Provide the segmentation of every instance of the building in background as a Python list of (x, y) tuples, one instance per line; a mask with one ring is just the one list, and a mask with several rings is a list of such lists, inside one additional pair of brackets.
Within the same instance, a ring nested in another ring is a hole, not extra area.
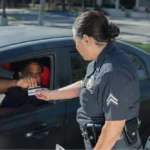
[[(150, 12), (150, 0), (110, 0), (44, 0), (46, 1), (46, 5), (48, 9), (49, 10), (64, 11), (62, 10), (71, 11), (82, 11), (94, 9), (101, 10), (103, 9), (109, 12), (110, 15), (118, 15), (122, 16), (127, 15), (133, 11), (134, 12), (142, 11), (143, 12)], [(40, 1), (41, 0), (5, 0), (6, 1), (6, 5), (8, 8), (12, 8), (29, 7), (35, 7), (39, 5)], [(3, 0), (0, 0), (1, 1)]]

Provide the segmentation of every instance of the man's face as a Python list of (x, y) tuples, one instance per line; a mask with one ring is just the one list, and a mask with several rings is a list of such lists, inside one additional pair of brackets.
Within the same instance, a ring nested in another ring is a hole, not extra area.
[(27, 65), (24, 71), (21, 75), (20, 77), (31, 77), (36, 79), (38, 85), (41, 85), (42, 74), (42, 70), (41, 66), (37, 63), (35, 62), (30, 63), (28, 66)]

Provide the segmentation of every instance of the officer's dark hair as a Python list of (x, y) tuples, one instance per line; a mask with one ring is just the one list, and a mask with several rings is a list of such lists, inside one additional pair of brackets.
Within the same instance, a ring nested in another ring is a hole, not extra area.
[(25, 60), (21, 62), (20, 61), (19, 72), (23, 72), (22, 73), (25, 71), (26, 67), (32, 63), (36, 63), (41, 67), (42, 73), (44, 71), (44, 67), (40, 60), (36, 58), (31, 59)]
[(75, 31), (77, 36), (82, 39), (84, 34), (91, 37), (95, 39), (97, 45), (98, 43), (98, 46), (100, 42), (109, 42), (113, 40), (119, 35), (120, 31), (120, 30), (116, 25), (111, 22), (109, 22), (105, 16), (104, 17), (103, 13), (96, 11), (89, 11), (80, 15), (76, 20), (73, 26), (73, 28)]

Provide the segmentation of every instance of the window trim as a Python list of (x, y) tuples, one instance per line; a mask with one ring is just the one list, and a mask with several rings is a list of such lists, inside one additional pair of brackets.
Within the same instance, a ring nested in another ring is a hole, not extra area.
[[(132, 52), (130, 52), (124, 49), (122, 49), (128, 56), (128, 53), (138, 58), (142, 63), (144, 67), (145, 75), (146, 73), (147, 78), (142, 80), (139, 78), (139, 81), (142, 82), (148, 81), (149, 79), (148, 71), (145, 63), (143, 59), (141, 58), (136, 54)], [(132, 61), (132, 63), (133, 63), (133, 62)]]
[[(49, 63), (51, 66), (51, 72), (50, 81), (50, 85), (49, 89), (52, 90), (54, 89), (55, 79), (55, 53), (51, 52), (53, 53), (47, 53), (47, 56), (45, 53), (41, 55), (25, 57), (21, 59), (16, 59), (12, 61), (8, 61), (3, 64), (11, 63), (19, 61), (22, 61), (34, 58), (40, 58), (45, 57), (49, 58)], [(11, 112), (7, 114), (5, 114), (1, 116), (0, 115), (0, 119), (7, 118), (13, 118), (17, 116), (26, 114), (31, 112), (31, 113), (36, 111), (37, 108), (39, 109), (43, 109), (51, 106), (51, 104), (51, 103), (46, 104), (48, 105), (39, 106), (39, 107), (31, 108), (28, 110), (27, 111), (25, 110), (17, 112), (15, 112), (11, 113)], [(54, 103), (52, 104), (53, 106), (54, 104)], [(3, 65), (2, 63), (1, 65)], [(54, 82), (51, 82), (52, 81)]]

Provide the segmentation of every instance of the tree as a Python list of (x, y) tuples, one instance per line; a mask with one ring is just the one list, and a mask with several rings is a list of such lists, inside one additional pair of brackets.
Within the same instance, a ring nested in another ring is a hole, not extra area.
[(62, 0), (62, 11), (66, 11), (65, 0)]
[(18, 4), (21, 2), (17, 0), (5, 0), (6, 3), (9, 8), (18, 8)]
[(5, 0), (2, 1), (3, 7), (2, 18), (7, 18), (5, 8), (6, 5)]
[(82, 0), (82, 9), (84, 12), (85, 8), (85, 0)]
[(52, 2), (51, 0), (48, 0), (48, 11), (50, 11), (50, 7)]
[(8, 23), (8, 22), (5, 10), (5, 6), (6, 2), (5, 4), (6, 1), (4, 0), (2, 1), (3, 9), (2, 16), (1, 20), (0, 25), (7, 25)]
[(129, 2), (126, 0), (120, 0), (120, 4), (126, 8), (129, 9), (133, 9), (134, 5), (135, 7), (136, 1), (137, 0), (130, 0), (130, 2)]
[(43, 26), (44, 22), (44, 14), (45, 4), (45, 0), (40, 0), (40, 4), (39, 8), (40, 6), (39, 11), (39, 15), (38, 19), (40, 27), (41, 26)]
[(55, 10), (57, 10), (57, 0), (54, 0), (55, 6)]

